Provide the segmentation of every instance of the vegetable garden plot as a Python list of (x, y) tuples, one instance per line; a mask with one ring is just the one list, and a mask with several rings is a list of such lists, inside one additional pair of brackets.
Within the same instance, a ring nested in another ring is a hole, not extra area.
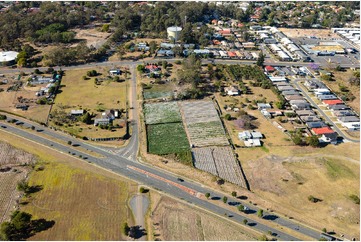
[(185, 124), (187, 129), (189, 138), (192, 145), (199, 147), (214, 145), (229, 145), (223, 126), (216, 110), (212, 102), (213, 101), (198, 101), (194, 102), (180, 102), (181, 109), (184, 119)]
[(163, 124), (147, 125), (147, 131), (148, 151), (149, 153), (161, 155), (165, 154), (176, 153), (187, 151), (191, 150), (190, 149), (189, 143), (184, 129), (182, 123), (166, 123), (168, 124)]
[(210, 173), (230, 182), (241, 186), (246, 187), (243, 180), (243, 177), (240, 166), (232, 151), (231, 147), (208, 147), (204, 148), (196, 148), (192, 149), (192, 153), (194, 160), (194, 166), (199, 169)]
[(163, 102), (161, 103), (157, 103), (145, 104), (144, 106), (144, 110), (145, 120), (146, 124), (156, 124), (163, 123), (180, 122), (182, 121), (179, 109), (177, 102)]

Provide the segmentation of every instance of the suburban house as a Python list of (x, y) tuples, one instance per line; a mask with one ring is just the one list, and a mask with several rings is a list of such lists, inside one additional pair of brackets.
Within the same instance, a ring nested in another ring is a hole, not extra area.
[(299, 90), (290, 90), (288, 91), (283, 91), (280, 93), (284, 96), (289, 95), (299, 95), (301, 94), (297, 91)]
[(287, 101), (296, 100), (304, 100), (304, 97), (300, 95), (286, 95), (284, 96)]
[(301, 116), (300, 119), (304, 122), (314, 122), (321, 121), (321, 119), (319, 117), (315, 116)]
[(257, 103), (258, 110), (271, 109), (272, 108), (270, 104), (268, 103)]
[(297, 110), (295, 111), (298, 116), (314, 116), (315, 114), (315, 112), (311, 110)]
[(327, 126), (324, 122), (320, 121), (316, 122), (306, 122), (306, 124), (310, 129), (317, 128), (327, 127)]
[(333, 100), (337, 99), (337, 96), (336, 96), (332, 94), (324, 95), (320, 94), (322, 95), (317, 95), (317, 98), (320, 100)]
[(84, 110), (71, 110), (70, 114), (73, 116), (80, 116), (84, 114)]
[(351, 131), (361, 130), (360, 129), (360, 122), (349, 122), (347, 123), (341, 123), (341, 125)]
[(358, 117), (354, 116), (340, 116), (342, 117), (338, 117), (338, 120), (343, 123), (354, 122), (360, 122), (360, 119)]
[(334, 99), (330, 100), (323, 100), (322, 102), (327, 105), (332, 105), (343, 104), (343, 101), (339, 99)]
[(290, 84), (287, 82), (283, 81), (281, 82), (277, 82), (273, 84), (277, 87), (282, 86), (287, 86)]
[(321, 136), (319, 139), (320, 142), (325, 142), (335, 144), (337, 144), (337, 140), (338, 134), (333, 130), (329, 127), (324, 127), (320, 128), (312, 128), (312, 133), (316, 135)]
[(240, 91), (234, 86), (229, 86), (231, 87), (227, 87), (223, 90), (228, 94), (226, 95), (233, 96), (239, 95)]
[(348, 110), (340, 110), (338, 111), (332, 111), (333, 115), (337, 117), (346, 116), (355, 116), (355, 115), (352, 111)]
[(300, 110), (307, 109), (311, 109), (311, 107), (309, 103), (305, 100), (292, 100), (288, 102), (290, 103), (293, 110)]
[(108, 118), (97, 118), (99, 119), (95, 119), (94, 122), (94, 126), (101, 125), (108, 125), (110, 123), (110, 119)]
[(289, 85), (287, 86), (281, 86), (277, 87), (279, 91), (286, 91), (297, 90), (295, 88)]
[(315, 95), (324, 95), (329, 94), (331, 93), (329, 89), (325, 88), (317, 88), (319, 89), (315, 89), (313, 90)]
[(244, 132), (239, 132), (238, 136), (240, 140), (242, 140), (244, 143), (246, 147), (257, 147), (261, 146), (261, 141), (259, 140), (263, 138), (263, 137), (262, 133), (255, 131), (242, 131)]
[(341, 104), (337, 104), (333, 105), (329, 105), (328, 106), (327, 105), (328, 109), (333, 110), (346, 110), (350, 109), (347, 105)]
[(276, 69), (271, 66), (266, 66), (265, 69), (266, 72), (271, 73), (275, 71), (275, 70)]

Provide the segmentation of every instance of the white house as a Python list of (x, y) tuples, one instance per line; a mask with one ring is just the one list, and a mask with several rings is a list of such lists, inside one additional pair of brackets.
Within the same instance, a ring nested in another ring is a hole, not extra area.
[(227, 87), (223, 90), (227, 93), (227, 95), (231, 96), (235, 96), (240, 94), (240, 91), (234, 86), (229, 86), (231, 87)]

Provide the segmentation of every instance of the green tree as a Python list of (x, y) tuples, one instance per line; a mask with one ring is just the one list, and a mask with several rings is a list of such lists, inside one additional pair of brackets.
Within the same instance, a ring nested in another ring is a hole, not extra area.
[(210, 196), (210, 193), (207, 192), (206, 194), (205, 192), (205, 196), (208, 200)]
[(28, 213), (24, 212), (21, 212), (17, 210), (12, 215), (12, 219), (11, 221), (13, 225), (16, 230), (22, 231), (26, 228), (29, 227), (32, 215)]
[(245, 209), (244, 205), (241, 204), (237, 207), (240, 212), (244, 212), (245, 210)]
[(259, 209), (257, 212), (257, 216), (261, 218), (263, 217), (263, 209)]
[(11, 236), (14, 232), (14, 228), (12, 224), (9, 222), (3, 222), (0, 227), (0, 239), (5, 240), (3, 241), (8, 241), (12, 240)]
[(259, 53), (259, 55), (256, 63), (258, 67), (259, 65), (261, 68), (264, 64), (265, 58), (265, 56), (262, 51)]
[(18, 190), (23, 192), (26, 193), (28, 192), (29, 188), (28, 182), (24, 179), (23, 179), (19, 181), (17, 185), (17, 188)]
[(21, 58), (19, 58), (17, 62), (17, 65), (20, 67), (25, 67), (27, 63), (26, 59), (23, 57)]
[(227, 114), (223, 117), (227, 120), (231, 120), (231, 118), (232, 118), (230, 114)]
[(101, 31), (104, 32), (108, 32), (109, 30), (110, 25), (108, 24), (103, 24)]
[(223, 200), (224, 203), (227, 203), (228, 199), (225, 195), (222, 200)]
[(145, 66), (140, 64), (140, 65), (137, 66), (137, 71), (141, 72), (142, 74), (144, 72), (145, 68)]
[(86, 124), (91, 124), (91, 119), (92, 117), (90, 113), (88, 112), (86, 112), (83, 116), (82, 114), (81, 121)]
[(130, 227), (129, 227), (127, 222), (125, 222), (124, 224), (123, 222), (122, 229), (122, 233), (127, 236), (129, 235)]
[(268, 241), (268, 240), (267, 236), (263, 234), (264, 235), (261, 235), (258, 239), (258, 241)]
[(318, 147), (319, 145), (319, 140), (317, 136), (316, 135), (312, 135), (312, 136), (307, 137), (307, 144), (313, 147)]
[(234, 197), (238, 196), (237, 195), (237, 192), (236, 191), (232, 191), (231, 195)]

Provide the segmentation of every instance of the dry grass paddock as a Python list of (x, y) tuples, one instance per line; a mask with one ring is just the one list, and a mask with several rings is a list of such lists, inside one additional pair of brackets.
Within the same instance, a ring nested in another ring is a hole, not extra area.
[(80, 160), (73, 157), (62, 154), (49, 148), (37, 145), (37, 149), (34, 148), (35, 143), (1, 131), (1, 139), (12, 144), (16, 147), (35, 154), (39, 157), (40, 165), (44, 166), (44, 170), (40, 171), (33, 171), (29, 177), (29, 181), (30, 185), (38, 185), (43, 186), (42, 190), (32, 195), (28, 200), (29, 203), (20, 207), (21, 210), (31, 213), (35, 219), (42, 218), (55, 221), (55, 225), (50, 229), (37, 234), (29, 239), (34, 240), (128, 240), (121, 233), (120, 229), (123, 223), (127, 221), (131, 226), (133, 223), (133, 218), (127, 204), (127, 199), (137, 192), (137, 184), (123, 178), (113, 173), (109, 172)]
[(158, 195), (158, 194), (151, 193), (151, 216), (148, 225), (151, 229), (150, 231), (153, 235), (153, 239), (158, 238), (162, 240), (173, 241), (187, 240), (190, 241), (211, 241), (215, 240), (222, 241), (232, 240), (236, 241), (255, 240), (257, 235), (243, 227), (222, 219), (216, 216), (191, 207), (168, 197)]

